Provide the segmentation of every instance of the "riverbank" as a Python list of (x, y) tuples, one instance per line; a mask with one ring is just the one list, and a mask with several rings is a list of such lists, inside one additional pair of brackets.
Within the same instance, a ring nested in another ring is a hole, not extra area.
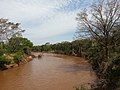
[(24, 64), (31, 61), (31, 59), (32, 61), (35, 56), (33, 55), (23, 55), (22, 60), (21, 58), (20, 62), (16, 63), (13, 61), (13, 57), (8, 57), (12, 59), (10, 61), (13, 63), (5, 64), (4, 63), (4, 67), (0, 69), (3, 70), (1, 71), (5, 70), (16, 67), (18, 67), (22, 64)]

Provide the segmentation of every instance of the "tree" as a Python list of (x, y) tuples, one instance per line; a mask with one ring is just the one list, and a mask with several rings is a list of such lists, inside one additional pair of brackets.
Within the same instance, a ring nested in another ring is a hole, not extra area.
[[(9, 22), (8, 19), (5, 19), (1, 18), (0, 21), (0, 42), (5, 42), (9, 41), (7, 40), (10, 39), (12, 37), (17, 37), (21, 36), (21, 32), (22, 32), (26, 31), (24, 30), (19, 27), (20, 23), (17, 23)], [(3, 43), (1, 43), (1, 44), (2, 44)]]
[(6, 48), (10, 51), (8, 52), (13, 52), (13, 53), (21, 51), (22, 53), (22, 51), (26, 53), (29, 51), (27, 50), (33, 46), (33, 43), (29, 40), (27, 38), (17, 37), (15, 38), (10, 38), (8, 43), (7, 44)]
[[(119, 36), (120, 38), (119, 32), (120, 34), (120, 0), (96, 0), (98, 1), (93, 3), (93, 4), (89, 10), (85, 9), (81, 11), (81, 12), (76, 15), (78, 15), (76, 19), (77, 19), (78, 23), (78, 28), (79, 30), (77, 32), (78, 37), (91, 38), (89, 39), (93, 40), (93, 50), (98, 51), (95, 57), (93, 54), (94, 58), (91, 59), (93, 59), (97, 57), (97, 60), (93, 60), (93, 63), (97, 65), (98, 65), (97, 70), (99, 75), (98, 75), (100, 79), (100, 85), (99, 83), (100, 88), (96, 90), (107, 90), (108, 88), (107, 86), (114, 86), (111, 83), (112, 80), (108, 77), (111, 71), (107, 71), (111, 65), (112, 65), (114, 61), (113, 52), (116, 53), (117, 50), (112, 50), (115, 48), (120, 46), (120, 42), (119, 44), (120, 39)], [(113, 89), (110, 87), (109, 90)], [(94, 64), (93, 66), (95, 66)], [(118, 75), (117, 77), (119, 77)], [(114, 75), (113, 76), (114, 78)]]
[(113, 32), (116, 32), (120, 30), (116, 29), (117, 26), (120, 26), (120, 1), (118, 0), (98, 0), (98, 2), (92, 4), (94, 5), (91, 6), (90, 13), (89, 11), (85, 9), (79, 13), (78, 14), (77, 20), (78, 22), (78, 26), (79, 30), (77, 32), (79, 36), (79, 37), (84, 36), (91, 37), (97, 41), (97, 43), (103, 47), (104, 53), (104, 62), (108, 62), (110, 54), (110, 52), (109, 52), (111, 48), (112, 42), (116, 41), (115, 39), (114, 41), (115, 34), (114, 36)]

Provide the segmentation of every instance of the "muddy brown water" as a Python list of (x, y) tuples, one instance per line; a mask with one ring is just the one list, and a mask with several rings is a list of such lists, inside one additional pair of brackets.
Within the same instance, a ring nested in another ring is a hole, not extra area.
[[(77, 57), (61, 55), (56, 54), (44, 53), (41, 59), (36, 58), (30, 62), (27, 63), (22, 65), (19, 67), (12, 68), (4, 71), (0, 71), (0, 90), (74, 90), (76, 89), (73, 87), (77, 87), (81, 85), (86, 85), (89, 83), (93, 82), (95, 79), (95, 75), (92, 70), (90, 64), (89, 66), (88, 62), (81, 58)], [(35, 53), (35, 55), (38, 55), (40, 53)]]

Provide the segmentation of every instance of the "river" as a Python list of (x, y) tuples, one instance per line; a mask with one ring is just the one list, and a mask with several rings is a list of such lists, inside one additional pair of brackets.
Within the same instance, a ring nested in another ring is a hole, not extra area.
[[(75, 90), (74, 86), (75, 87), (77, 87), (84, 84), (86, 85), (89, 83), (93, 82), (95, 79), (95, 75), (91, 68), (91, 67), (88, 62), (83, 59), (79, 57), (70, 56), (55, 54), (48, 53), (44, 53), (41, 59), (36, 58), (29, 62), (25, 64), (20, 65), (20, 67), (17, 67), (9, 69), (4, 71), (0, 71), (0, 90)], [(40, 53), (35, 53), (35, 55), (39, 54)]]

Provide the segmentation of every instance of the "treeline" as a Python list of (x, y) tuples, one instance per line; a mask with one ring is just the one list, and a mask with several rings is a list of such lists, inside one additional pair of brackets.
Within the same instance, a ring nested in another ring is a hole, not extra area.
[(27, 38), (23, 38), (22, 35), (22, 34), (25, 30), (22, 29), (18, 26), (21, 24), (17, 23), (10, 22), (8, 21), (10, 20), (1, 18), (0, 21), (0, 70), (8, 69), (6, 68), (8, 67), (6, 66), (11, 65), (11, 67), (13, 67), (12, 65), (16, 64), (20, 65), (19, 64), (26, 55), (30, 55), (31, 51), (30, 49), (33, 45), (33, 43), (29, 40)]
[(59, 43), (53, 44), (47, 43), (43, 45), (39, 46), (33, 46), (32, 51), (37, 52), (52, 52), (61, 54), (70, 55), (78, 56), (83, 57), (85, 56), (87, 59), (87, 53), (85, 52), (89, 51), (89, 49), (93, 44), (92, 40), (88, 39), (80, 39), (82, 40), (77, 40), (70, 42), (66, 41)]

